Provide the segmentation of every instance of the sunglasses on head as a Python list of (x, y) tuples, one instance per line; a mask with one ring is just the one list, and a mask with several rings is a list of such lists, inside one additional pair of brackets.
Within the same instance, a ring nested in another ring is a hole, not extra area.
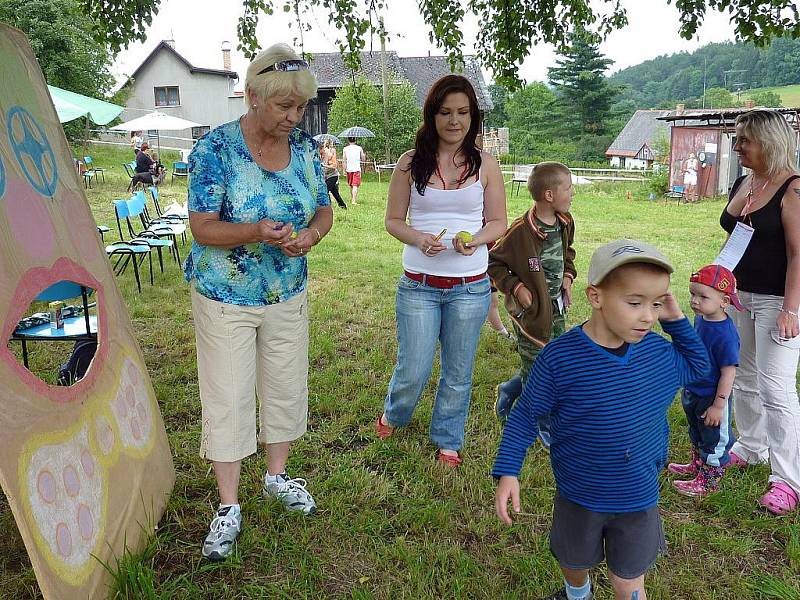
[(308, 70), (309, 66), (307, 61), (300, 59), (288, 60), (280, 61), (259, 71), (258, 75), (264, 74), (272, 71), (293, 72), (304, 70)]

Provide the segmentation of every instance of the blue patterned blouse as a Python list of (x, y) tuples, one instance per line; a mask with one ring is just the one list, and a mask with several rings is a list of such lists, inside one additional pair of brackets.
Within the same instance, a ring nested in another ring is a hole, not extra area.
[[(264, 169), (255, 162), (243, 138), (240, 124), (238, 120), (219, 126), (198, 140), (189, 157), (188, 211), (218, 213), (222, 222), (251, 223), (266, 218), (285, 223), (292, 223), (296, 231), (307, 227), (318, 207), (330, 205), (316, 143), (308, 134), (296, 128), (288, 135), (291, 154), (289, 165), (281, 171), (273, 172)], [(307, 277), (306, 257), (287, 257), (279, 249), (263, 243), (247, 244), (232, 248), (223, 248), (203, 245), (194, 240), (184, 266), (185, 279), (193, 282), (199, 293), (213, 300), (236, 305), (260, 306), (283, 302), (299, 293), (305, 288)]]

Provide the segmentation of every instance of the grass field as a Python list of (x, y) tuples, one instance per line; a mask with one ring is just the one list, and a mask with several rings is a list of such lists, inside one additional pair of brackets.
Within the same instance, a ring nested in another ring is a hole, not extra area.
[[(309, 255), (311, 311), (310, 421), (308, 433), (295, 445), (289, 462), (290, 473), (307, 478), (320, 510), (310, 519), (288, 514), (260, 497), (260, 479), (265, 466), (263, 454), (244, 461), (241, 491), (244, 525), (234, 556), (219, 565), (202, 562), (199, 549), (218, 497), (208, 464), (198, 457), (200, 413), (188, 288), (174, 262), (138, 295), (129, 272), (118, 279), (143, 350), (168, 431), (178, 479), (156, 536), (144, 552), (123, 559), (111, 597), (132, 599), (348, 598), (352, 599), (537, 598), (557, 589), (561, 580), (557, 565), (548, 550), (548, 528), (554, 488), (547, 455), (537, 447), (531, 452), (522, 475), (523, 513), (511, 528), (500, 525), (493, 512), (494, 481), (488, 475), (501, 431), (492, 411), (494, 386), (514, 372), (517, 362), (513, 346), (485, 326), (480, 343), (462, 468), (452, 472), (437, 467), (427, 435), (434, 386), (428, 385), (411, 426), (384, 442), (377, 441), (371, 426), (381, 407), (395, 358), (394, 289), (401, 267), (401, 244), (384, 232), (383, 213), (388, 185), (367, 177), (358, 206), (336, 211), (335, 229)], [(759, 467), (727, 475), (718, 494), (700, 502), (677, 495), (665, 476), (661, 506), (669, 548), (647, 579), (649, 598), (659, 600), (734, 600), (763, 599), (800, 600), (800, 515), (776, 519), (757, 509), (756, 500), (765, 488), (769, 469)], [(618, 237), (642, 238), (658, 245), (675, 262), (674, 289), (686, 308), (689, 272), (714, 258), (723, 238), (718, 222), (722, 199), (684, 206), (647, 201), (647, 188), (633, 184), (581, 186), (574, 202), (579, 289), (585, 280), (589, 256), (597, 245)], [(0, 597), (18, 600), (41, 597), (6, 499), (0, 499)], [(87, 193), (97, 222), (114, 226), (111, 199), (124, 195), (126, 182), (120, 166), (129, 152), (93, 148), (97, 166), (112, 166), (105, 181)], [(689, 445), (678, 401), (671, 407), (671, 458), (684, 458)], [(602, 568), (592, 574), (597, 600), (613, 598)], [(185, 200), (185, 181), (162, 185), (164, 201)], [(568, 323), (575, 325), (589, 316), (586, 300), (579, 292)], [(520, 215), (530, 203), (522, 194), (508, 198), (508, 215)], [(41, 368), (49, 358), (36, 354)]]
[(785, 107), (800, 107), (800, 84), (777, 87), (757, 88), (743, 92), (743, 99), (747, 99), (750, 93), (761, 91), (770, 91), (778, 93), (781, 98), (782, 104)]

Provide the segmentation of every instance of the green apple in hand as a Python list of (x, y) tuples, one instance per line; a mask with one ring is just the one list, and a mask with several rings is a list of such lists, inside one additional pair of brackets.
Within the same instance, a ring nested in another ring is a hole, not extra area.
[(461, 241), (465, 245), (473, 240), (473, 236), (470, 232), (466, 231), (459, 231), (455, 236), (455, 238)]

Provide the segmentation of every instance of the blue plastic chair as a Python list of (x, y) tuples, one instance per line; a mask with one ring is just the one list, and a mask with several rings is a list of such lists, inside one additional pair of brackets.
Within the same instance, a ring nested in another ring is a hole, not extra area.
[(163, 267), (162, 248), (169, 248), (177, 263), (179, 264), (179, 258), (172, 239), (164, 239), (156, 233), (152, 231), (146, 231), (136, 232), (131, 221), (131, 217), (136, 217), (141, 209), (138, 199), (134, 196), (127, 200), (114, 200), (116, 218), (121, 240), (125, 240), (122, 227), (122, 220), (126, 222), (129, 239), (127, 243), (140, 242), (145, 242), (152, 248), (157, 250), (161, 272), (163, 273)]
[(114, 274), (120, 277), (131, 263), (133, 267), (138, 290), (141, 294), (141, 285), (139, 271), (139, 266), (146, 256), (149, 260), (150, 283), (154, 284), (152, 265), (152, 258), (151, 254), (153, 247), (147, 241), (134, 239), (125, 242), (119, 218), (125, 218), (129, 216), (127, 200), (114, 200), (115, 213), (121, 240), (108, 245), (105, 248), (108, 257), (112, 260), (116, 258), (113, 267)]
[[(186, 243), (186, 231), (187, 227), (180, 217), (167, 215), (154, 218), (151, 217), (147, 207), (147, 201), (145, 193), (140, 190), (135, 193), (130, 200), (135, 200), (134, 211), (140, 218), (141, 223), (144, 230), (153, 232), (160, 237), (171, 237), (175, 243), (175, 247), (177, 251), (177, 236), (181, 236), (183, 243)], [(154, 203), (158, 193), (156, 188), (152, 185), (151, 190), (151, 195), (154, 195)]]
[(83, 160), (88, 173), (95, 177), (95, 181), (98, 175), (102, 175), (103, 181), (105, 183), (104, 174), (105, 169), (98, 167), (94, 165), (93, 160), (91, 156), (85, 156)]
[(177, 161), (179, 162), (173, 162), (172, 179), (173, 184), (175, 177), (182, 178), (188, 178), (188, 162)]

